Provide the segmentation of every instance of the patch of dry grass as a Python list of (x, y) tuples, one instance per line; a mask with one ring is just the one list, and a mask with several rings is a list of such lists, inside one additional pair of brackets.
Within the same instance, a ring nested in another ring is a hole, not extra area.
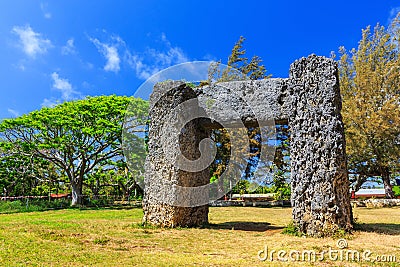
[[(68, 210), (0, 215), (0, 266), (7, 266), (177, 266), (341, 266), (376, 266), (377, 263), (336, 262), (327, 260), (313, 263), (299, 262), (260, 261), (256, 254), (267, 245), (269, 250), (310, 250), (321, 251), (336, 247), (337, 240), (327, 238), (323, 239), (295, 237), (282, 234), (282, 229), (291, 221), (291, 208), (220, 207), (210, 209), (210, 226), (205, 228), (192, 228), (164, 229), (140, 226), (142, 214), (141, 209), (123, 210)], [(355, 208), (354, 213), (359, 223), (355, 232), (348, 240), (348, 249), (362, 251), (369, 249), (374, 254), (397, 255), (397, 262), (386, 266), (398, 266), (400, 261), (400, 208), (387, 208), (377, 209)]]

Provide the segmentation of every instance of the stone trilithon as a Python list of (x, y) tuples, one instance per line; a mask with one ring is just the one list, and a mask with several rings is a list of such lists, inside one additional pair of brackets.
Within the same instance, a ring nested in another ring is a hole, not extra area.
[[(272, 119), (280, 123), (287, 123), (290, 131), (291, 179), (292, 194), (291, 199), (293, 210), (292, 214), (294, 223), (302, 233), (313, 236), (327, 236), (339, 229), (350, 230), (352, 226), (352, 219), (346, 161), (344, 129), (341, 116), (341, 101), (338, 77), (337, 63), (331, 59), (312, 55), (296, 61), (291, 65), (289, 79), (269, 79), (257, 81), (242, 81), (225, 83), (226, 87), (231, 88), (239, 98), (231, 103), (240, 114), (241, 122), (246, 126), (253, 126), (259, 124), (264, 120)], [(211, 89), (207, 86), (201, 88), (193, 89), (181, 82), (170, 81), (157, 84), (150, 98), (149, 152), (145, 163), (145, 193), (143, 203), (144, 221), (151, 224), (170, 227), (203, 225), (208, 222), (207, 192), (203, 190), (201, 195), (192, 194), (178, 188), (191, 187), (203, 187), (210, 182), (210, 173), (208, 168), (191, 172), (179, 169), (171, 160), (182, 154), (189, 160), (197, 160), (201, 155), (199, 147), (201, 141), (210, 136), (210, 129), (237, 123), (230, 113), (222, 110), (218, 117), (218, 124), (211, 120), (196, 118), (181, 126), (179, 134), (169, 131), (165, 124), (179, 120), (179, 114), (172, 118), (168, 118), (173, 110), (186, 101), (205, 98), (220, 100), (225, 94)], [(196, 198), (203, 198), (200, 205), (190, 205)], [(251, 108), (250, 112), (244, 105), (243, 99)], [(173, 144), (178, 140), (178, 146)], [(189, 205), (181, 205), (182, 202)]]

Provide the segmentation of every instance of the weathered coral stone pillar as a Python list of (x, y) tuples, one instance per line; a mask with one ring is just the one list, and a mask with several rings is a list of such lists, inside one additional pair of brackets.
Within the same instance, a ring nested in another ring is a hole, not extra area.
[(352, 226), (352, 214), (349, 196), (349, 182), (347, 174), (344, 128), (341, 115), (341, 99), (339, 87), (337, 64), (334, 60), (312, 55), (307, 58), (303, 58), (294, 62), (291, 66), (288, 84), (288, 93), (291, 97), (289, 105), (289, 126), (291, 133), (290, 147), (291, 159), (291, 179), (292, 187), (291, 198), (293, 210), (292, 214), (294, 222), (300, 231), (312, 236), (321, 236), (330, 235), (338, 229), (350, 230)]
[[(181, 170), (174, 164), (174, 160), (178, 154), (182, 153), (188, 160), (195, 160), (200, 157), (199, 144), (201, 140), (210, 136), (210, 132), (202, 128), (198, 119), (192, 120), (178, 128), (179, 133), (172, 132), (169, 124), (177, 123), (181, 118), (188, 114), (170, 111), (175, 109), (179, 110), (179, 105), (191, 99), (196, 99), (196, 95), (193, 89), (181, 82), (167, 81), (156, 85), (150, 99), (150, 116), (148, 152), (145, 168), (145, 187), (143, 204), (144, 216), (144, 222), (165, 227), (186, 226), (198, 226), (208, 222), (208, 205), (190, 206), (196, 199), (189, 200), (196, 197), (184, 190), (178, 189), (193, 188), (208, 184), (210, 179), (209, 168), (195, 172), (189, 172)], [(207, 192), (197, 197), (207, 198)]]

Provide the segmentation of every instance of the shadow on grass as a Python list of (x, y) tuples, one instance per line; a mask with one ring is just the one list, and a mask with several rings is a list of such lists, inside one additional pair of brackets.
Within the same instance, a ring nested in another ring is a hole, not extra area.
[(263, 232), (269, 230), (281, 230), (285, 228), (282, 226), (274, 226), (269, 223), (257, 222), (244, 222), (236, 221), (234, 222), (229, 222), (214, 224), (212, 223), (205, 226), (204, 228), (213, 229), (235, 230), (250, 231), (259, 232)]
[(358, 223), (354, 225), (354, 229), (357, 230), (367, 232), (378, 233), (382, 234), (395, 235), (400, 235), (400, 224), (386, 223)]

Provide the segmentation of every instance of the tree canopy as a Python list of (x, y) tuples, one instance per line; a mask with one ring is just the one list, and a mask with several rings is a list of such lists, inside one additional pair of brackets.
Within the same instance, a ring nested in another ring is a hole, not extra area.
[(360, 185), (370, 176), (381, 176), (384, 185), (387, 198), (394, 197), (390, 182), (390, 180), (400, 167), (400, 53), (400, 39), (399, 14), (388, 29), (378, 24), (372, 29), (368, 27), (362, 31), (362, 36), (357, 49), (352, 49), (349, 53), (344, 47), (340, 48), (341, 56), (339, 62), (341, 91), (343, 100), (343, 107), (342, 111), (345, 127), (349, 172), (357, 177)]
[(72, 191), (72, 205), (82, 204), (82, 187), (84, 181), (92, 171), (108, 167), (111, 161), (119, 161), (123, 160), (122, 149), (122, 126), (128, 104), (135, 106), (134, 112), (138, 124), (145, 124), (148, 107), (147, 101), (128, 97), (113, 95), (109, 96), (87, 97), (86, 99), (62, 103), (52, 108), (46, 107), (14, 119), (8, 119), (1, 122), (0, 129), (3, 144), (19, 144), (20, 148), (24, 147), (25, 151), (19, 149), (18, 152), (45, 160), (51, 163), (64, 173), (70, 183)]

